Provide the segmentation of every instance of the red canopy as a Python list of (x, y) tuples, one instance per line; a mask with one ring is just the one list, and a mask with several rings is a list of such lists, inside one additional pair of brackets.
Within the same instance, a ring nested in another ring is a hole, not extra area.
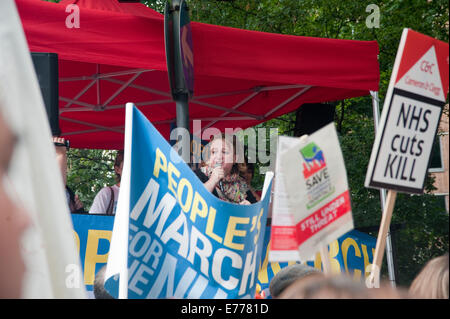
[[(115, 0), (65, 0), (58, 4), (36, 0), (16, 0), (30, 50), (34, 52), (53, 52), (59, 55), (60, 126), (64, 137), (69, 138), (73, 147), (84, 148), (117, 149), (122, 148), (124, 127), (124, 103), (134, 102), (165, 137), (169, 138), (170, 126), (176, 119), (175, 104), (172, 100), (169, 88), (164, 47), (164, 16), (139, 3), (119, 3)], [(193, 98), (189, 104), (190, 121), (201, 120), (202, 130), (208, 127), (227, 128), (247, 128), (294, 110), (302, 104), (338, 100), (365, 95), (372, 91), (378, 91), (379, 73), (378, 56), (378, 46), (376, 42), (314, 38), (258, 32), (192, 22), (195, 85)], [(66, 28), (66, 19), (74, 12), (65, 8), (73, 2), (79, 6), (80, 28)]]

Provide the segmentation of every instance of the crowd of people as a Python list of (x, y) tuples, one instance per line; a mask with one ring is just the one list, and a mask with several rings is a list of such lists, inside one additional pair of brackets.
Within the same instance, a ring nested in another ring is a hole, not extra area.
[[(382, 283), (379, 288), (368, 289), (362, 282), (357, 282), (344, 275), (327, 275), (315, 268), (302, 264), (295, 264), (282, 269), (272, 279), (269, 287), (272, 298), (289, 299), (376, 299), (420, 298), (449, 299), (449, 256), (446, 254), (429, 261), (416, 277), (409, 288), (393, 288), (390, 284)], [(22, 285), (25, 273), (25, 267), (20, 248), (20, 239), (30, 222), (28, 215), (14, 199), (7, 178), (8, 168), (16, 140), (0, 112), (0, 281), (0, 298), (20, 298)], [(250, 204), (260, 200), (260, 194), (250, 186), (253, 171), (250, 163), (235, 163), (235, 140), (229, 140), (223, 135), (212, 138), (209, 159), (200, 169), (194, 171), (210, 192), (222, 200), (244, 205)], [(88, 213), (114, 215), (118, 196), (123, 165), (123, 152), (119, 150), (114, 165), (117, 181), (116, 185), (104, 187), (97, 195)], [(60, 165), (63, 182), (66, 186), (67, 164), (67, 145), (63, 139), (55, 137), (53, 141), (56, 148), (57, 160)], [(84, 211), (83, 205), (71, 189), (66, 187), (67, 202), (71, 212)], [(104, 268), (98, 272), (93, 291), (96, 298), (112, 298), (102, 287)]]
[(449, 255), (447, 254), (431, 259), (422, 269), (409, 287), (393, 287), (389, 282), (381, 282), (378, 287), (369, 288), (362, 282), (353, 280), (351, 277), (342, 274), (336, 275), (326, 275), (315, 268), (309, 266), (304, 264), (295, 264), (287, 267), (278, 272), (271, 281), (269, 288), (273, 298), (286, 299), (449, 299)]

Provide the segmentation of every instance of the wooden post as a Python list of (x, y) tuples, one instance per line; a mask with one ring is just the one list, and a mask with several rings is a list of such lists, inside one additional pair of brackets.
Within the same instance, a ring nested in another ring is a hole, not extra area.
[(331, 263), (329, 257), (328, 249), (328, 245), (326, 245), (321, 247), (320, 252), (323, 267), (323, 271), (325, 275), (327, 275), (331, 274)]
[[(390, 225), (392, 215), (395, 203), (397, 192), (393, 190), (389, 190), (388, 192), (386, 201), (378, 234), (375, 251), (373, 259), (373, 264), (376, 269), (372, 268), (372, 273), (376, 270), (379, 277), (381, 269), (386, 244), (386, 240)], [(377, 280), (374, 277), (373, 280)], [(379, 283), (379, 278), (377, 278), (377, 279)]]

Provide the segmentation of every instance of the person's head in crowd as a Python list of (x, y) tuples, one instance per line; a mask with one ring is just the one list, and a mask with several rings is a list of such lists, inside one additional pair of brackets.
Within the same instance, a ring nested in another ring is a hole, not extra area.
[(369, 291), (362, 282), (358, 282), (345, 275), (337, 275), (333, 276), (311, 276), (296, 281), (285, 289), (278, 298), (282, 299), (369, 299), (370, 297)]
[(85, 212), (83, 204), (79, 198), (71, 188), (67, 184), (67, 175), (68, 171), (67, 160), (67, 154), (69, 147), (68, 139), (67, 141), (64, 137), (53, 136), (53, 142), (55, 147), (56, 157), (57, 162), (59, 167), (62, 178), (63, 184), (65, 187), (66, 197), (68, 206), (71, 213), (83, 213)]
[(254, 175), (254, 172), (255, 168), (253, 163), (244, 163), (240, 168), (240, 172), (241, 176), (245, 179), (248, 185), (250, 185)]
[(14, 149), (16, 141), (15, 136), (9, 128), (0, 110), (0, 298), (20, 298), (22, 294), (22, 284), (25, 273), (25, 266), (23, 258), (21, 254), (21, 239), (24, 232), (30, 223), (29, 217), (22, 207), (17, 204), (12, 197), (12, 187), (8, 181), (8, 169)]
[(119, 186), (120, 184), (122, 174), (123, 166), (124, 152), (123, 150), (119, 150), (117, 153), (114, 164), (114, 169), (116, 176), (116, 180), (118, 184)]
[(446, 254), (432, 259), (426, 264), (415, 278), (412, 283), (409, 290), (414, 298), (433, 299), (449, 299), (449, 256), (447, 252)]
[[(200, 178), (208, 190), (224, 201), (240, 204), (249, 204), (257, 201), (249, 191), (249, 187), (245, 180), (240, 176), (238, 164), (244, 162), (243, 152), (235, 134), (231, 135), (221, 133), (213, 137), (206, 148), (209, 152), (209, 156), (207, 156), (203, 166), (200, 169), (205, 178)], [(205, 153), (203, 157), (205, 160)]]
[(251, 185), (254, 175), (255, 170), (255, 166), (254, 163), (249, 163), (248, 158), (244, 156), (244, 161), (242, 162), (237, 162), (239, 174), (246, 183), (249, 189), (256, 201), (260, 201), (261, 199), (261, 191), (255, 191)]
[(53, 142), (55, 146), (56, 156), (57, 161), (59, 166), (64, 186), (67, 184), (67, 148), (65, 142), (65, 138), (56, 136), (53, 136)]
[(269, 285), (269, 290), (272, 297), (275, 298), (279, 297), (285, 289), (295, 282), (303, 280), (309, 277), (322, 277), (323, 273), (319, 270), (313, 267), (311, 267), (305, 264), (295, 264), (282, 268), (272, 279)]
[(95, 299), (114, 299), (106, 290), (104, 287), (105, 278), (106, 266), (105, 264), (95, 275), (94, 284), (93, 290)]

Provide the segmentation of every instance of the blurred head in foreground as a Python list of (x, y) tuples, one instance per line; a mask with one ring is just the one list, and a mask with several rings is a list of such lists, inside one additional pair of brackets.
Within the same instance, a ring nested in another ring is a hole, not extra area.
[(409, 291), (415, 298), (432, 299), (449, 299), (449, 257), (448, 253), (442, 256), (434, 258), (427, 263), (411, 284)]
[(367, 288), (364, 283), (357, 281), (346, 275), (340, 275), (324, 276), (309, 276), (296, 281), (284, 290), (279, 297), (281, 299), (409, 299), (410, 297), (407, 290), (403, 288), (395, 288), (386, 282), (381, 283), (379, 288)]
[(368, 290), (362, 283), (353, 281), (350, 277), (342, 275), (336, 276), (323, 276), (319, 277), (315, 276), (311, 276), (298, 280), (288, 287), (280, 296), (281, 299), (365, 299), (369, 298)]
[(305, 264), (293, 264), (282, 269), (274, 276), (270, 283), (269, 287), (270, 293), (273, 298), (278, 298), (283, 292), (287, 288), (292, 284), (297, 281), (305, 279), (311, 276), (320, 278), (323, 277), (323, 273), (319, 270), (313, 267), (311, 267)]

